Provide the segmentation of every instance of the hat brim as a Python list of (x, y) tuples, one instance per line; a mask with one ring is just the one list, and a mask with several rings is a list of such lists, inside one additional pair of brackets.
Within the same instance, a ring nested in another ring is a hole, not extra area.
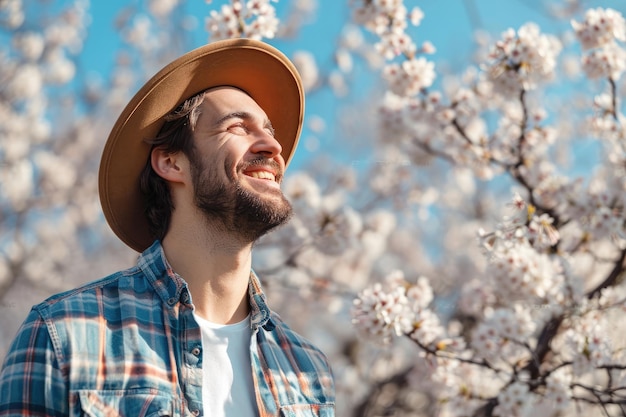
[(113, 232), (126, 244), (140, 253), (150, 246), (153, 240), (145, 213), (145, 204), (139, 185), (140, 175), (147, 162), (151, 148), (144, 140), (156, 137), (164, 122), (162, 118), (188, 98), (208, 88), (220, 86), (234, 86), (248, 93), (267, 114), (275, 130), (276, 137), (283, 149), (282, 154), (287, 165), (291, 159), (300, 134), (304, 112), (304, 93), (300, 77), (295, 67), (280, 51), (263, 42), (247, 39), (230, 39), (209, 44), (187, 53), (169, 64), (143, 85), (121, 113), (110, 134), (104, 148), (99, 170), (99, 195), (105, 217)]

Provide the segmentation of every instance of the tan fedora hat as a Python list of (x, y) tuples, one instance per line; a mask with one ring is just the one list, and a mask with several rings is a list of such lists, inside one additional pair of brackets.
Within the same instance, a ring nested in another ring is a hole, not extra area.
[(167, 65), (146, 83), (130, 101), (116, 121), (105, 145), (99, 170), (99, 194), (105, 218), (116, 235), (129, 246), (139, 252), (144, 251), (153, 241), (145, 213), (145, 204), (139, 186), (140, 175), (148, 159), (151, 147), (144, 140), (155, 137), (163, 124), (163, 117), (188, 98), (211, 87), (222, 86), (235, 86), (247, 92), (267, 114), (275, 129), (276, 137), (281, 144), (285, 161), (289, 163), (296, 147), (301, 129), (304, 112), (304, 94), (300, 77), (295, 67), (280, 51), (263, 42), (247, 39), (231, 39), (212, 43), (193, 50)]

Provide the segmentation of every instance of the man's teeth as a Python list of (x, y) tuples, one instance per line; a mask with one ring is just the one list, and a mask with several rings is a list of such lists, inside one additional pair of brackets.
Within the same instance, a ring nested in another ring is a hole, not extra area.
[(275, 181), (275, 175), (269, 172), (265, 171), (255, 171), (248, 173), (248, 175), (254, 178), (263, 179), (265, 179)]

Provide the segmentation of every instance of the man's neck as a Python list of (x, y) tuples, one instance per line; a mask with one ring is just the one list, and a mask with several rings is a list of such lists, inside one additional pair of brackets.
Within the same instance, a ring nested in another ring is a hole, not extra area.
[(191, 230), (171, 229), (162, 242), (166, 258), (174, 270), (187, 282), (193, 301), (196, 314), (209, 321), (220, 324), (231, 324), (242, 320), (249, 314), (248, 287), (251, 265), (251, 243), (242, 243), (233, 234), (210, 229), (205, 233)]

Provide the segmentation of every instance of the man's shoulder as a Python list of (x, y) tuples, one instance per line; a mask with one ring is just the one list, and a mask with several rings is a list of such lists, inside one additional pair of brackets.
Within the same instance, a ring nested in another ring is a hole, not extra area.
[(273, 335), (274, 342), (282, 349), (288, 346), (293, 351), (297, 351), (311, 358), (314, 358), (326, 364), (329, 363), (324, 353), (312, 342), (310, 340), (294, 330), (287, 324), (282, 319), (277, 313), (272, 312), (272, 321), (276, 327), (271, 332)]
[(272, 321), (275, 326), (274, 331), (289, 339), (298, 344), (306, 347), (310, 347), (317, 350), (317, 348), (305, 337), (291, 328), (281, 317), (277, 312), (271, 311), (271, 317)]
[(40, 303), (33, 306), (33, 310), (38, 311), (41, 315), (46, 316), (55, 315), (55, 313), (70, 313), (77, 308), (83, 310), (89, 308), (90, 302), (112, 291), (117, 291), (121, 288), (133, 285), (134, 277), (141, 273), (140, 269), (135, 266), (127, 269), (115, 272), (107, 276), (96, 279), (74, 288), (52, 295)]

